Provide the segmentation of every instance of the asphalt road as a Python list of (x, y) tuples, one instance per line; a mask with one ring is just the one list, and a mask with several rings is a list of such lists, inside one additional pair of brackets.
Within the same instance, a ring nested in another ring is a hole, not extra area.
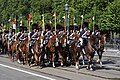
[[(50, 79), (45, 77), (42, 76), (41, 78), (41, 75), (34, 74), (26, 71), (26, 74), (25, 71), (24, 73), (25, 69), (22, 73), (22, 69), (18, 70), (20, 69), (12, 67), (6, 65), (0, 64), (0, 80), (44, 80)], [(52, 79), (51, 77), (50, 80), (51, 79)]]
[[(118, 56), (113, 56), (115, 57), (110, 56), (111, 53), (112, 56), (113, 52), (109, 52), (109, 53), (109, 55), (106, 55), (107, 53), (104, 55), (103, 60), (103, 67), (100, 67), (100, 65), (94, 65), (95, 71), (90, 71), (86, 70), (86, 65), (84, 66), (80, 66), (82, 67), (78, 70), (75, 69), (75, 66), (61, 67), (51, 68), (53, 67), (46, 67), (42, 69), (40, 69), (35, 66), (31, 68), (30, 69), (28, 65), (17, 64), (19, 63), (15, 62), (11, 62), (9, 58), (7, 57), (9, 56), (4, 55), (0, 55), (0, 80), (110, 80), (108, 79), (113, 80), (120, 80), (120, 65), (119, 67), (120, 61), (120, 57)], [(96, 56), (95, 56), (94, 60), (98, 57)]]

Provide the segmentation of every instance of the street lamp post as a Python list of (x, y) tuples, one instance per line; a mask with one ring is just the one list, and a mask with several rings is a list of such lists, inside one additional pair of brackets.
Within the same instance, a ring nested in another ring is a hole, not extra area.
[(66, 23), (67, 33), (69, 31), (69, 27), (68, 14), (68, 3), (66, 1), (65, 8), (66, 13), (65, 20), (66, 18)]

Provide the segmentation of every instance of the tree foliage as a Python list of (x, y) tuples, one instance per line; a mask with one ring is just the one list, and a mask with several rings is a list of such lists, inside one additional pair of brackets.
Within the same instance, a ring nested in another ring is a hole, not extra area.
[(42, 23), (41, 16), (43, 13), (45, 16), (45, 22), (47, 23), (51, 21), (53, 24), (54, 22), (54, 20), (52, 16), (53, 13), (56, 12), (57, 18), (57, 23), (65, 24), (63, 23), (64, 19), (61, 18), (64, 16), (65, 16), (65, 3), (68, 2), (69, 6), (69, 23), (70, 25), (73, 24), (73, 21), (79, 25), (81, 22), (80, 16), (83, 15), (84, 15), (84, 21), (90, 21), (90, 26), (92, 26), (92, 18), (94, 15), (95, 19), (94, 21), (96, 25), (97, 24), (98, 24), (101, 30), (120, 30), (120, 0), (0, 0), (0, 23), (7, 23), (8, 19), (10, 19), (10, 17), (13, 21), (13, 18), (17, 18), (18, 21), (21, 13), (24, 20), (26, 20), (29, 13), (33, 14), (32, 15), (32, 18), (34, 22), (38, 22)]

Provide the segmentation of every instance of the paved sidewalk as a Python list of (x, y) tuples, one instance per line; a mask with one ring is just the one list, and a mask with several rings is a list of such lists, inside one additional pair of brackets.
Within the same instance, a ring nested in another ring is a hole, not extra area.
[(116, 49), (109, 49), (105, 50), (105, 52), (103, 54), (103, 56), (107, 56), (116, 57), (120, 57), (120, 50)]
[[(111, 48), (107, 49), (103, 54), (103, 57), (110, 57), (108, 58), (104, 58), (106, 62), (108, 59), (108, 63), (109, 63), (111, 64), (104, 65), (104, 67), (112, 69), (119, 71), (120, 71), (120, 50), (116, 49), (112, 49)], [(114, 62), (112, 63), (109, 62)]]

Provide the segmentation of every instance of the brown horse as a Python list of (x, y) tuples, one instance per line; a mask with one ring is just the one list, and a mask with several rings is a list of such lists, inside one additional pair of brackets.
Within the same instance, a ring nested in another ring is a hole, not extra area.
[(2, 53), (5, 54), (7, 53), (9, 49), (8, 49), (9, 47), (8, 43), (9, 45), (9, 40), (7, 38), (5, 41), (4, 39), (4, 43), (3, 41), (1, 45), (2, 51)]
[(77, 70), (78, 68), (79, 70), (79, 59), (81, 50), (80, 49), (78, 46), (79, 42), (79, 35), (75, 33), (74, 36), (76, 38), (74, 38), (72, 43), (69, 48), (70, 53), (72, 56), (72, 58), (75, 64)]
[(98, 48), (97, 53), (99, 57), (100, 58), (96, 61), (99, 62), (102, 66), (102, 60), (101, 62), (103, 51), (104, 53), (104, 49), (106, 42), (106, 34), (102, 34), (100, 37), (99, 41), (99, 45)]
[(65, 33), (57, 36), (58, 40), (58, 46), (56, 46), (56, 51), (58, 52), (57, 56), (58, 54), (61, 60), (61, 65), (62, 67), (65, 61), (66, 63), (66, 61), (68, 54), (68, 50), (70, 50), (66, 47), (68, 46), (67, 43), (67, 35)]
[[(39, 58), (38, 66), (41, 66), (41, 63), (44, 58), (42, 57), (44, 57), (43, 50), (43, 44), (44, 36), (42, 35), (39, 36), (38, 45), (38, 60)], [(41, 32), (41, 34), (42, 34), (42, 33)]]
[(28, 49), (29, 39), (27, 38), (25, 38), (19, 46), (18, 50), (19, 48), (19, 54), (21, 54), (21, 57), (24, 65), (25, 58), (26, 60), (26, 66), (28, 63)]
[[(11, 61), (15, 62), (14, 61), (14, 55), (17, 51), (17, 49), (16, 45), (17, 45), (19, 40), (17, 38), (16, 41), (15, 40), (11, 46), (10, 45), (7, 45), (11, 47), (9, 49)], [(9, 42), (7, 43), (9, 44)]]
[(50, 37), (48, 42), (46, 46), (45, 44), (45, 49), (47, 57), (48, 60), (51, 61), (52, 61), (52, 66), (55, 67), (54, 59), (55, 55), (55, 51), (56, 41), (56, 35), (52, 34), (52, 36)]
[[(38, 37), (38, 40), (37, 38), (34, 44), (31, 48), (31, 51), (33, 56), (35, 60), (35, 65), (36, 65), (40, 66), (41, 64), (42, 57), (43, 53), (42, 55), (43, 47), (43, 41), (44, 37), (45, 36), (41, 35), (40, 34), (43, 34), (39, 32), (38, 31), (39, 35), (41, 36)], [(31, 64), (32, 63), (29, 63), (29, 67)]]
[(4, 54), (8, 54), (9, 56), (8, 52), (9, 48), (9, 41), (8, 34), (3, 34), (5, 33), (1, 34), (2, 35), (2, 39), (1, 43), (2, 53)]
[(92, 65), (93, 58), (95, 53), (95, 49), (97, 49), (96, 44), (97, 46), (98, 41), (98, 37), (95, 35), (90, 35), (90, 37), (87, 41), (87, 44), (84, 46), (85, 54), (88, 60), (88, 64), (87, 69), (92, 70), (93, 70)]

